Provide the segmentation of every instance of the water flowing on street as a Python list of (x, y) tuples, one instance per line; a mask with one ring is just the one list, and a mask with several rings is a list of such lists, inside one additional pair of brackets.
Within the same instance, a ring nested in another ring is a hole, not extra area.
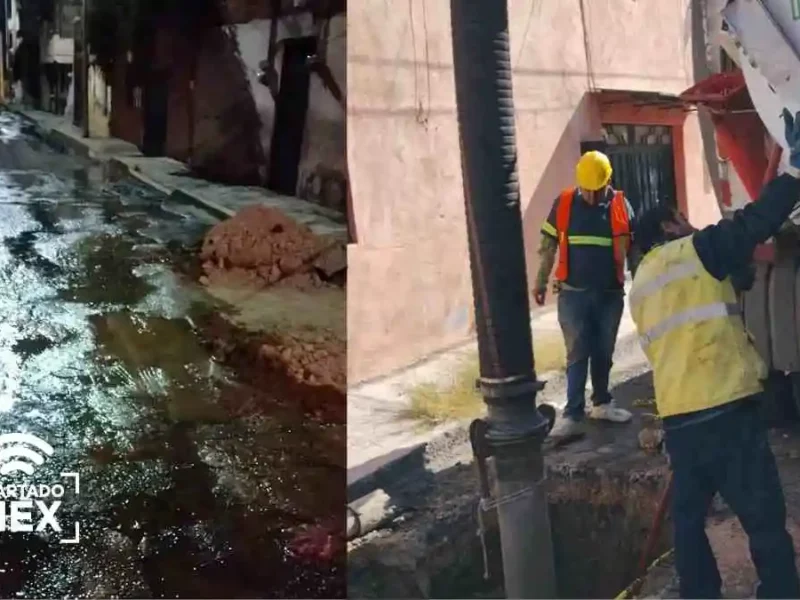
[[(323, 521), (342, 507), (344, 425), (331, 425), (294, 407), (291, 398), (275, 398), (274, 404), (247, 404), (248, 383), (216, 361), (198, 323), (221, 308), (175, 266), (184, 249), (195, 244), (214, 221), (199, 209), (172, 201), (131, 181), (105, 181), (102, 167), (80, 158), (55, 152), (38, 140), (19, 117), (2, 111), (0, 123), (0, 434), (20, 432), (35, 435), (53, 446), (53, 454), (30, 476), (20, 471), (1, 478), (4, 483), (62, 484), (68, 489), (56, 514), (62, 532), (46, 527), (36, 532), (37, 512), (33, 512), (34, 531), (0, 533), (0, 597), (335, 597), (342, 594), (342, 575), (331, 565), (305, 561), (292, 551), (292, 541), (303, 528)], [(81, 486), (76, 494), (62, 473), (78, 473)], [(59, 543), (73, 537), (78, 523), (79, 543)]]

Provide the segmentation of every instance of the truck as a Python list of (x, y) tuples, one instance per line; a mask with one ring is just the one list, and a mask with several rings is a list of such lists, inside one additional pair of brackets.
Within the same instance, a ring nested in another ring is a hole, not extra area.
[[(730, 215), (734, 209), (756, 200), (763, 186), (789, 165), (781, 112), (785, 108), (795, 115), (800, 109), (800, 0), (728, 0), (710, 23), (718, 23), (719, 30), (710, 37), (730, 60), (728, 68), (697, 83), (679, 95), (688, 107), (701, 107), (713, 122), (716, 141), (719, 179), (718, 198), (722, 215)], [(800, 253), (800, 210), (796, 210), (776, 237), (757, 249), (754, 258), (755, 272), (752, 288), (740, 295), (747, 328), (759, 352), (770, 369), (764, 408), (767, 421), (775, 425), (800, 419)]]

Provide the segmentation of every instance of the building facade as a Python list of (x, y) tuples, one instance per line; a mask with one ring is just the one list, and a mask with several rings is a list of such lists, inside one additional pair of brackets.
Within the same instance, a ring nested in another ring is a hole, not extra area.
[[(414, 0), (404, 3), (362, 0), (348, 7), (348, 155), (355, 240), (348, 248), (349, 288), (359, 291), (348, 296), (348, 381), (353, 384), (407, 365), (469, 337), (473, 330), (472, 290), (468, 259), (452, 61), (449, 3)], [(599, 146), (608, 152), (616, 169), (615, 183), (628, 191), (635, 208), (667, 201), (684, 210), (698, 227), (721, 217), (715, 190), (713, 132), (674, 98), (708, 70), (704, 10), (689, 0), (670, 2), (643, 2), (635, 0), (539, 0), (508, 0), (520, 187), (529, 282), (536, 270), (540, 227), (559, 191), (574, 182), (574, 166), (582, 151)]]
[(80, 16), (81, 0), (49, 0), (38, 3), (22, 3), (18, 0), (4, 0), (5, 32), (4, 48), (7, 71), (13, 99), (39, 109), (63, 115), (67, 108), (72, 80), (74, 56), (74, 36), (75, 20)]
[(179, 14), (162, 14), (146, 25), (149, 35), (136, 47), (118, 57), (111, 79), (110, 135), (130, 141), (150, 155), (165, 155), (190, 164), (199, 175), (226, 183), (262, 185), (282, 194), (298, 196), (344, 213), (347, 188), (345, 157), (346, 22), (343, 2), (274, 3), (231, 0), (217, 3), (217, 22), (190, 31)]

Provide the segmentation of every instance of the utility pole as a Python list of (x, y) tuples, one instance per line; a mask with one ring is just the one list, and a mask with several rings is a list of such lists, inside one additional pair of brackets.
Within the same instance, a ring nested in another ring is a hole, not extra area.
[(88, 37), (89, 39), (89, 17), (91, 9), (91, 0), (83, 0), (82, 5), (81, 25), (82, 47), (82, 58), (80, 67), (81, 69), (83, 84), (81, 91), (83, 97), (82, 102), (82, 132), (84, 138), (90, 138), (89, 107), (90, 102), (89, 83), (89, 73), (90, 59)]
[[(536, 394), (544, 386), (537, 380), (534, 365), (519, 190), (517, 174), (507, 0), (450, 0), (456, 94), (475, 313), (480, 362), (480, 377), (477, 383), (487, 405), (487, 419), (474, 422), (470, 432), (482, 487), (481, 514), (496, 507), (500, 533), (506, 597), (513, 598), (556, 598), (556, 590), (550, 522), (548, 514), (542, 444), (552, 425), (555, 414), (551, 407), (536, 409)], [(489, 461), (495, 465), (494, 491), (490, 492), (485, 466)]]

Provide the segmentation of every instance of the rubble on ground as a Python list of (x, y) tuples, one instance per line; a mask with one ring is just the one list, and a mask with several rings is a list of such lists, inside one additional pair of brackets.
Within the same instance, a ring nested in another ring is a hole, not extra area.
[[(198, 280), (205, 285), (241, 286), (259, 289), (274, 286), (287, 286), (300, 291), (312, 293), (320, 288), (343, 285), (346, 271), (346, 249), (343, 243), (323, 238), (274, 209), (260, 204), (243, 209), (233, 217), (212, 227), (204, 238), (200, 253), (202, 272)], [(329, 386), (343, 393), (346, 385), (346, 345), (341, 336), (325, 331), (303, 332), (262, 335), (256, 341), (248, 340), (244, 345), (254, 348), (254, 357), (265, 372), (283, 369), (298, 383), (316, 386)], [(221, 345), (231, 344), (231, 340), (220, 338)], [(226, 348), (218, 348), (221, 354), (226, 354)]]
[[(252, 397), (243, 400), (243, 389), (238, 389), (229, 399), (231, 412), (243, 415), (260, 412), (279, 398), (285, 398), (301, 407), (307, 412), (326, 421), (337, 423), (344, 422), (346, 413), (346, 342), (331, 334), (319, 333), (316, 340), (302, 342), (300, 338), (287, 335), (279, 338), (272, 335), (246, 332), (218, 314), (202, 319), (201, 326), (210, 345), (213, 355), (219, 362), (236, 370), (242, 380), (251, 385)], [(224, 395), (223, 403), (228, 402)]]
[(346, 252), (343, 243), (328, 240), (316, 235), (307, 227), (297, 223), (277, 210), (261, 205), (254, 205), (243, 209), (233, 217), (214, 226), (205, 237), (200, 253), (204, 275), (200, 279), (203, 284), (229, 284), (236, 283), (261, 288), (274, 285), (289, 285), (301, 289), (311, 289), (323, 286), (346, 269)]
[(302, 332), (279, 334), (275, 333), (247, 334), (228, 323), (227, 332), (217, 334), (214, 345), (214, 354), (224, 362), (232, 356), (244, 352), (249, 355), (249, 360), (257, 364), (257, 368), (266, 373), (273, 373), (277, 370), (283, 371), (297, 383), (314, 386), (328, 386), (343, 394), (346, 388), (346, 341), (333, 332), (324, 331)]
[(288, 335), (277, 341), (263, 344), (260, 351), (261, 356), (269, 362), (284, 364), (290, 373), (296, 380), (314, 385), (330, 385), (344, 391), (346, 384), (346, 343), (334, 334), (324, 333), (317, 333), (312, 337), (303, 337)]
[(661, 452), (664, 438), (664, 431), (660, 428), (651, 426), (647, 426), (640, 430), (638, 437), (639, 447), (648, 454), (656, 454)]

